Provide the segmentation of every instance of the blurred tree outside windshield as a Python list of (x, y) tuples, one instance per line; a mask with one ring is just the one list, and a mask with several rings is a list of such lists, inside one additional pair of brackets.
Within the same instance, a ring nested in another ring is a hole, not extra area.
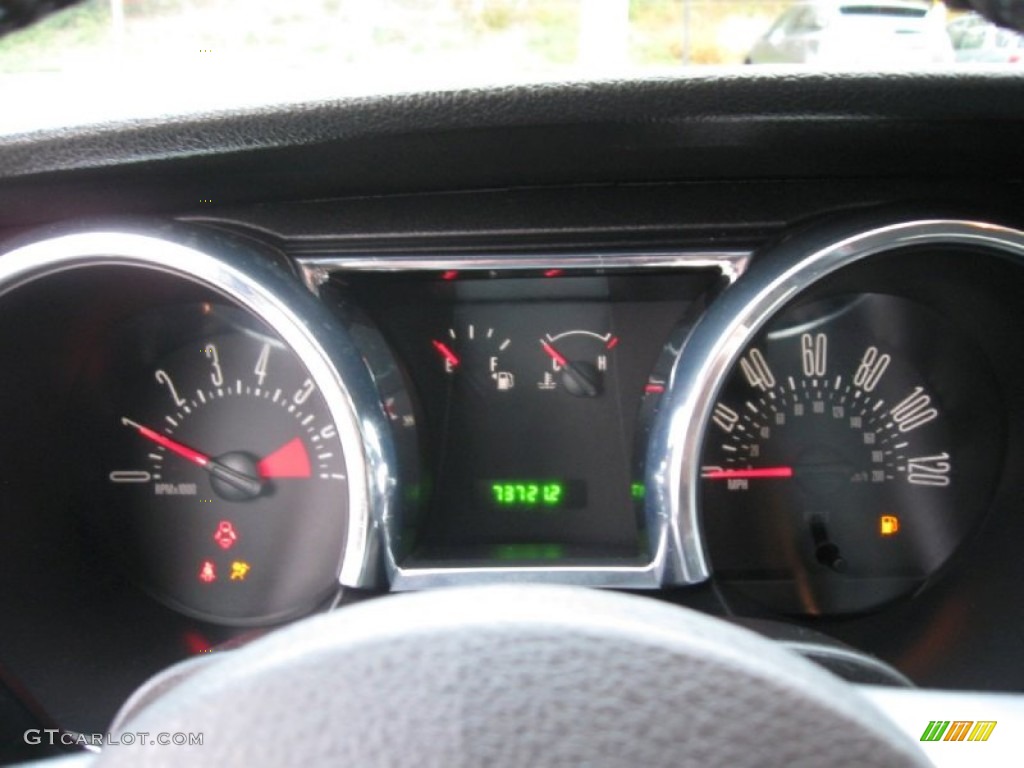
[[(574, 69), (597, 74), (647, 68), (740, 64), (753, 43), (791, 2), (772, 0), (286, 0), (90, 0), (0, 40), (0, 73), (56, 71), (126, 60), (155, 69), (190, 65), (201, 59), (203, 65), (261, 64), (325, 71), (358, 67), (361, 75), (396, 79), (402, 68), (446, 69), (456, 77), (501, 81)], [(388, 73), (367, 71), (367, 67), (387, 68)]]
[[(556, 80), (671, 75), (708, 65), (737, 66), (747, 61), (794, 2), (790, 0), (89, 0), (0, 39), (0, 87), (5, 96), (5, 110), (0, 111), (0, 133), (60, 125), (291, 101)], [(915, 7), (919, 17), (926, 8), (952, 59), (944, 26), (948, 18), (941, 0), (831, 0), (833, 9), (857, 4), (852, 20), (867, 32), (863, 14), (889, 13), (892, 3)], [(914, 37), (891, 25), (909, 23), (898, 10), (885, 27), (892, 41)], [(886, 47), (869, 38), (856, 43), (855, 55), (871, 57)], [(851, 36), (839, 28), (831, 39), (849, 50)], [(809, 65), (818, 42), (805, 46)]]

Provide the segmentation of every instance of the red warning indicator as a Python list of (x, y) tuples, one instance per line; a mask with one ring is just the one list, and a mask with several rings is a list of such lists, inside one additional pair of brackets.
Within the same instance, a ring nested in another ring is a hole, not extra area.
[(218, 525), (213, 537), (214, 541), (224, 550), (230, 549), (237, 541), (238, 535), (233, 525), (230, 521), (221, 521)]
[(198, 579), (204, 583), (210, 583), (216, 580), (216, 571), (215, 564), (210, 560), (204, 560), (198, 574)]

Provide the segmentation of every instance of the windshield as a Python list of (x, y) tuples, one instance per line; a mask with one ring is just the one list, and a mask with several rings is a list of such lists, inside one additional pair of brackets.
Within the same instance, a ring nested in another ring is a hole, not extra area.
[(3, 132), (130, 117), (144, 117), (277, 102), (555, 80), (668, 75), (706, 67), (915, 68), (986, 64), (1019, 65), (1021, 48), (1014, 33), (1001, 32), (977, 15), (951, 11), (933, 0), (890, 0), (886, 2), (782, 2), (770, 0), (287, 0), (89, 0), (0, 39), (0, 84), (5, 102), (0, 128)]

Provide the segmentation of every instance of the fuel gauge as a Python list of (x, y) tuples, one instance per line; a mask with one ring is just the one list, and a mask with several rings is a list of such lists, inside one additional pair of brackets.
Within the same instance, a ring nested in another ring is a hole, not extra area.
[(469, 378), (481, 388), (491, 388), (501, 392), (511, 391), (515, 386), (515, 376), (508, 365), (503, 364), (502, 357), (512, 344), (510, 338), (497, 332), (491, 327), (470, 323), (460, 328), (450, 327), (444, 335), (430, 340), (442, 363), (445, 373)]

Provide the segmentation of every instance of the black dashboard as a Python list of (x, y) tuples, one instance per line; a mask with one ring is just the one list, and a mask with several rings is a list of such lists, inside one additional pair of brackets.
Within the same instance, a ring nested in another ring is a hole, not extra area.
[(241, 645), (284, 622), (395, 592), (465, 584), (541, 582), (633, 590), (778, 635), (841, 644), (884, 662), (919, 687), (1018, 692), (1024, 687), (1020, 481), (1024, 464), (1024, 256), (1020, 76), (980, 75), (736, 75), (536, 87), (357, 100), (25, 135), (0, 141), (0, 517), (0, 659), (6, 683), (63, 729), (99, 733), (142, 680), (183, 658)]

